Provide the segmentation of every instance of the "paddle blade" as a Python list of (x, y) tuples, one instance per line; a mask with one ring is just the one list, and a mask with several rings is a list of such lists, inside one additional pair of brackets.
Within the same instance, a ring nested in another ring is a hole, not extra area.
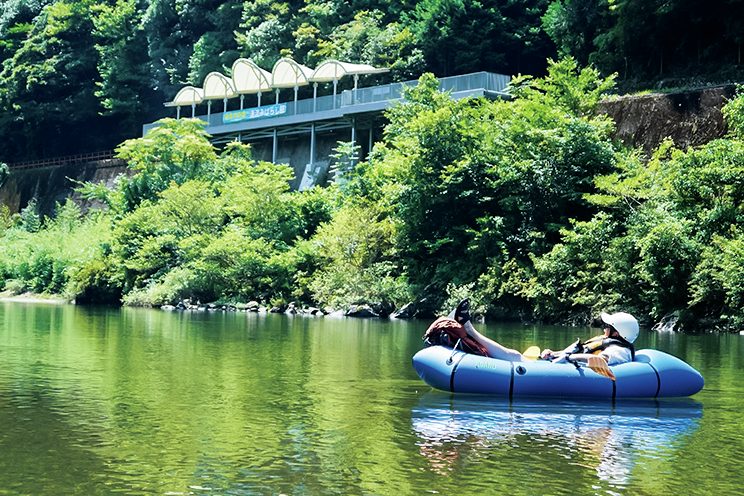
[(599, 374), (610, 379), (610, 380), (615, 381), (616, 379), (615, 375), (610, 369), (606, 361), (602, 358), (598, 356), (593, 356), (588, 359), (587, 364), (590, 369)]
[(531, 346), (525, 350), (522, 354), (525, 358), (532, 360), (535, 360), (540, 357), (540, 353), (541, 351), (539, 347), (537, 346)]

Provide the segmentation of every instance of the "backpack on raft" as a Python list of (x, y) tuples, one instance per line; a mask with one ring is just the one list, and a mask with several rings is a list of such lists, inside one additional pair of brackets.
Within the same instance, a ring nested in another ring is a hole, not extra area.
[(440, 317), (433, 323), (429, 327), (422, 338), (426, 346), (440, 345), (450, 348), (457, 348), (467, 353), (483, 356), (489, 356), (485, 347), (469, 336), (463, 326), (453, 319), (445, 317)]

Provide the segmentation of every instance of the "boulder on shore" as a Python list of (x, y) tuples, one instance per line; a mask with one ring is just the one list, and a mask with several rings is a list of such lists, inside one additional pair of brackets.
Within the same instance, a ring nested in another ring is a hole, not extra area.
[(365, 305), (353, 305), (348, 308), (345, 313), (347, 317), (370, 318), (379, 316), (369, 305), (363, 304)]
[(391, 318), (402, 319), (411, 319), (415, 317), (417, 313), (417, 309), (414, 302), (409, 302), (401, 307), (400, 309), (391, 314)]
[(676, 311), (666, 315), (657, 323), (653, 326), (652, 330), (659, 332), (680, 332), (683, 330), (683, 326), (680, 320), (680, 313)]

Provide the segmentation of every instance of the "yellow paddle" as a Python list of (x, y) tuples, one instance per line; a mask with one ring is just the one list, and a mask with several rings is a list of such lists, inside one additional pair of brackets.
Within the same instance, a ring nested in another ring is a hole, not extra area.
[(616, 377), (609, 367), (606, 360), (599, 356), (591, 356), (587, 361), (587, 366), (592, 370), (600, 375), (610, 379), (610, 380), (615, 381)]
[(521, 354), (525, 357), (530, 360), (535, 360), (540, 357), (540, 353), (541, 351), (539, 347), (534, 345), (529, 347)]

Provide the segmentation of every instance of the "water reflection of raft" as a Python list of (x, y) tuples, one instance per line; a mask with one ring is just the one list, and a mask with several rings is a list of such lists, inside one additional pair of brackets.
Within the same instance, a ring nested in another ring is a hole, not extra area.
[(659, 446), (670, 446), (673, 438), (693, 432), (697, 427), (703, 411), (703, 405), (691, 398), (657, 399), (635, 399), (614, 403), (601, 400), (586, 400), (579, 402), (567, 399), (553, 399), (525, 398), (511, 403), (506, 399), (494, 399), (481, 396), (452, 396), (429, 393), (422, 397), (418, 404), (411, 412), (415, 431), (421, 438), (434, 442), (444, 442), (459, 439), (466, 440), (474, 436), (493, 439), (519, 435), (541, 435), (562, 436), (609, 427), (624, 436), (637, 435)]
[(432, 387), (451, 392), (495, 395), (512, 397), (527, 396), (543, 396), (581, 398), (642, 398), (690, 396), (700, 391), (705, 383), (699, 372), (682, 360), (660, 351), (647, 349), (637, 351), (633, 362), (612, 366), (617, 381), (612, 381), (584, 367), (579, 368), (569, 363), (553, 363), (546, 361), (510, 362), (466, 353), (441, 346), (432, 346), (423, 349), (414, 355), (413, 364), (419, 376)]
[[(523, 398), (517, 400), (469, 395), (449, 395), (432, 392), (422, 396), (411, 412), (412, 425), (420, 452), (429, 462), (434, 471), (451, 476), (454, 471), (463, 466), (462, 460), (491, 460), (494, 470), (516, 463), (529, 467), (533, 460), (540, 469), (533, 472), (522, 493), (556, 494), (564, 492), (622, 494), (638, 493), (628, 488), (635, 466), (650, 460), (675, 460), (673, 454), (683, 439), (691, 435), (698, 429), (703, 412), (703, 405), (691, 398), (634, 399), (612, 402), (603, 399), (591, 400)], [(552, 458), (557, 464), (549, 467), (550, 452), (560, 452), (569, 464), (594, 469), (598, 480), (584, 479), (587, 470), (581, 471), (584, 489), (573, 484), (567, 490), (563, 478), (567, 468), (559, 458)]]

